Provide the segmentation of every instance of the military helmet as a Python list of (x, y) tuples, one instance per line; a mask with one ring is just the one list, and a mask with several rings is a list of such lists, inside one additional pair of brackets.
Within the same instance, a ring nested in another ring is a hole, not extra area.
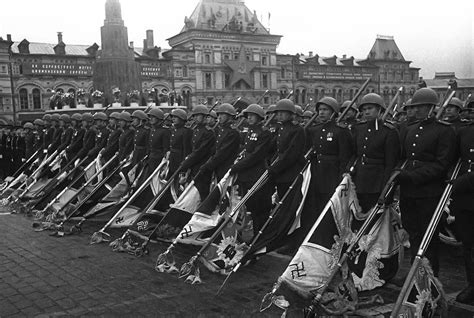
[(33, 122), (34, 125), (42, 126), (44, 125), (44, 121), (41, 119), (35, 119)]
[(23, 127), (25, 129), (32, 129), (30, 130), (34, 129), (34, 127), (32, 123), (30, 122), (28, 122), (24, 124)]
[(243, 114), (245, 115), (251, 113), (255, 114), (262, 118), (266, 117), (265, 116), (265, 113), (263, 109), (260, 105), (256, 104), (250, 104), (247, 108), (243, 110)]
[(277, 106), (273, 104), (269, 106), (267, 107), (269, 108), (267, 108), (265, 113), (270, 115), (274, 113), (275, 111), (275, 107)]
[(165, 119), (164, 118), (164, 114), (162, 110), (157, 107), (154, 107), (149, 111), (148, 116), (152, 117), (151, 116), (161, 120)]
[(83, 113), (82, 116), (82, 121), (85, 121), (90, 122), (94, 120), (93, 115), (90, 113)]
[(339, 113), (340, 108), (338, 103), (337, 100), (331, 97), (322, 97), (316, 104), (316, 109), (319, 110), (319, 106), (321, 105), (325, 105), (331, 108), (335, 113)]
[(459, 109), (459, 110), (463, 110), (464, 106), (463, 108), (463, 103), (459, 98), (453, 97), (448, 104), (448, 106), (452, 106), (460, 108)]
[(216, 112), (218, 115), (221, 114), (226, 114), (232, 116), (236, 116), (237, 114), (235, 109), (231, 104), (227, 103), (222, 103), (218, 108)]
[(62, 114), (61, 116), (60, 114), (60, 120), (66, 123), (69, 123), (71, 118), (70, 117), (70, 116), (66, 114)]
[(51, 120), (54, 121), (59, 121), (60, 119), (60, 115), (56, 113), (52, 115), (51, 116)]
[(107, 115), (103, 112), (98, 112), (94, 114), (93, 117), (94, 120), (100, 120), (107, 121), (108, 119)]
[(120, 120), (121, 118), (121, 116), (119, 112), (112, 112), (109, 117), (110, 118), (117, 119), (115, 120)]
[(42, 120), (45, 121), (51, 121), (52, 117), (50, 114), (45, 114), (44, 116), (43, 114)]
[[(350, 104), (351, 106), (352, 101), (350, 100), (346, 100), (348, 101), (344, 101), (340, 108), (340, 112), (344, 111), (346, 107), (347, 108)], [(351, 109), (355, 110), (356, 112), (357, 110), (357, 108), (355, 102), (353, 105), (352, 103)]]
[(148, 120), (149, 118), (148, 116), (144, 111), (140, 110), (136, 110), (132, 113), (131, 117), (134, 118), (138, 118), (140, 120)]
[(404, 111), (405, 111), (407, 107), (411, 107), (412, 100), (411, 98), (407, 100), (404, 104), (402, 108)]
[(305, 110), (302, 117), (307, 118), (312, 118), (314, 114), (314, 113), (308, 110), (306, 112)]
[(416, 91), (413, 96), (411, 102), (410, 106), (427, 105), (437, 105), (439, 101), (438, 97), (436, 93), (433, 89), (424, 87), (426, 88), (421, 88)]
[(212, 117), (216, 119), (217, 119), (217, 113), (213, 110), (209, 112), (208, 116)]
[(131, 117), (130, 113), (129, 113), (125, 111), (124, 110), (121, 114), (120, 112), (120, 120), (122, 120), (126, 122), (130, 122), (132, 121), (132, 117)]
[(209, 114), (208, 108), (204, 105), (195, 105), (192, 110), (191, 115), (205, 115), (205, 116)]
[(170, 115), (181, 119), (184, 121), (188, 120), (187, 119), (187, 112), (182, 109), (173, 109)]
[(295, 108), (297, 116), (301, 116), (302, 117), (304, 112), (302, 107), (298, 105), (295, 105)]
[(296, 109), (294, 104), (293, 101), (292, 101), (288, 99), (282, 99), (277, 102), (277, 103), (274, 110), (275, 112), (280, 111), (286, 111), (291, 113), (294, 114), (296, 113)]
[(375, 93), (369, 93), (362, 97), (361, 102), (359, 105), (359, 111), (361, 110), (364, 105), (371, 104), (379, 106), (381, 108), (385, 108), (385, 105), (382, 97), (379, 95)]
[(76, 113), (71, 116), (71, 120), (81, 121), (82, 119), (82, 115), (78, 113)]

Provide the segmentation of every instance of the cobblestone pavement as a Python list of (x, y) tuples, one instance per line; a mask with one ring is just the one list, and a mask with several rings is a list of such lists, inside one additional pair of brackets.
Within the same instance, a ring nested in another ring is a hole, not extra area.
[[(264, 294), (270, 289), (291, 258), (274, 254), (262, 258), (254, 265), (242, 268), (233, 278), (221, 296), (214, 296), (224, 277), (202, 270), (203, 285), (187, 285), (175, 276), (156, 272), (153, 267), (156, 256), (166, 248), (166, 244), (152, 244), (150, 255), (139, 259), (132, 255), (115, 253), (106, 245), (88, 245), (90, 236), (101, 224), (90, 222), (81, 235), (60, 238), (50, 237), (48, 232), (34, 232), (31, 226), (33, 220), (22, 215), (0, 214), (0, 317), (33, 316), (47, 317), (56, 316), (71, 316), (138, 317), (143, 316), (174, 317), (244, 317), (257, 316), (280, 317), (282, 311), (274, 307), (263, 314), (259, 314), (259, 305)], [(442, 263), (441, 279), (450, 298), (465, 285), (465, 281), (460, 252), (456, 247), (442, 251), (448, 260)], [(400, 288), (394, 284), (389, 284), (377, 291), (383, 296), (387, 305), (394, 302)], [(469, 307), (450, 306), (450, 311), (457, 317), (474, 317)], [(192, 255), (194, 250), (189, 248), (180, 248), (176, 258), (180, 265)], [(406, 261), (401, 275), (409, 270)], [(117, 237), (120, 231), (109, 232)], [(291, 317), (302, 316), (290, 313)]]

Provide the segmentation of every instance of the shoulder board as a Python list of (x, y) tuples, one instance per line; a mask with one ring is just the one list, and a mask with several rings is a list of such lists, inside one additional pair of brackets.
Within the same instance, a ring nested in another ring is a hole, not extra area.
[(472, 122), (470, 120), (466, 119), (461, 119), (460, 121), (465, 124), (471, 124)]
[(390, 129), (396, 129), (396, 128), (393, 124), (389, 122), (385, 122), (383, 125), (386, 127), (388, 127)]
[(415, 121), (407, 123), (407, 126), (411, 126), (412, 125), (420, 123), (419, 122), (419, 120), (415, 120)]
[(448, 122), (443, 120), (436, 121), (439, 122), (437, 123), (447, 126), (451, 126), (452, 124)]
[(363, 121), (359, 121), (353, 125), (360, 125), (365, 124), (368, 122), (364, 120)]
[(349, 125), (347, 124), (349, 123), (344, 123), (340, 122), (335, 124), (337, 125), (335, 126), (345, 129), (347, 129)]

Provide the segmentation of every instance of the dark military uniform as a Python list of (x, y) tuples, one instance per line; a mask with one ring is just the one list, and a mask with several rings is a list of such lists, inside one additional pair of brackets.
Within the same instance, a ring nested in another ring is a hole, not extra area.
[(132, 161), (132, 166), (138, 164), (145, 156), (147, 152), (147, 149), (150, 131), (149, 129), (143, 126), (140, 126), (135, 129), (134, 140), (133, 138), (134, 145)]
[(195, 180), (195, 184), (201, 196), (202, 201), (206, 198), (209, 193), (213, 171), (215, 173), (215, 177), (220, 180), (230, 168), (234, 162), (239, 151), (240, 141), (240, 136), (239, 132), (231, 127), (231, 123), (227, 122), (226, 124), (218, 126), (217, 130), (218, 132), (213, 155), (201, 166), (199, 175)]
[(96, 133), (95, 129), (91, 128), (90, 128), (86, 130), (84, 134), (82, 146), (80, 150), (78, 151), (77, 155), (79, 159), (82, 159), (86, 157), (89, 151), (95, 147)]
[(459, 129), (470, 124), (470, 121), (465, 119), (461, 119), (460, 117), (455, 118), (457, 119), (451, 120), (447, 120), (447, 122), (449, 122), (454, 129), (456, 133), (460, 130)]
[(369, 211), (374, 205), (388, 180), (400, 157), (401, 147), (398, 133), (394, 126), (388, 123), (383, 123), (381, 120), (364, 122), (357, 124), (354, 128), (354, 136), (357, 161), (355, 168), (354, 181), (360, 205), (363, 212)]
[(5, 158), (6, 137), (6, 133), (4, 132), (3, 131), (1, 136), (0, 143), (0, 177), (2, 177), (3, 178), (7, 176), (5, 173), (6, 169)]
[(184, 126), (184, 123), (178, 126), (174, 126), (171, 130), (170, 145), (169, 166), (169, 170), (168, 175), (171, 176), (176, 170), (186, 157), (191, 153), (192, 149), (192, 137), (193, 135), (192, 130)]
[(102, 153), (102, 157), (105, 162), (109, 160), (119, 149), (119, 139), (121, 135), (123, 130), (121, 128), (117, 127), (116, 129), (109, 129), (109, 132), (107, 138), (106, 145)]
[(151, 128), (149, 136), (149, 142), (148, 149), (149, 153), (148, 162), (148, 173), (151, 174), (161, 162), (166, 153), (170, 148), (170, 140), (171, 134), (170, 130), (161, 126)]
[(12, 174), (13, 166), (13, 149), (12, 144), (13, 136), (10, 132), (6, 137), (5, 149), (4, 154), (4, 161), (6, 176), (10, 176)]
[(216, 141), (215, 136), (213, 132), (207, 128), (205, 124), (200, 124), (195, 127), (192, 132), (193, 134), (191, 143), (192, 147), (192, 151), (185, 159), (182, 163), (182, 171), (187, 171), (185, 170), (191, 169), (191, 175), (195, 176), (201, 165), (207, 161), (212, 154)]
[(83, 145), (83, 139), (86, 131), (84, 128), (80, 127), (81, 128), (74, 128), (72, 136), (70, 145), (66, 148), (66, 153), (68, 157), (68, 160), (71, 160), (76, 156)]
[(110, 133), (109, 129), (107, 127), (103, 127), (101, 128), (96, 130), (95, 135), (95, 143), (94, 141), (95, 146), (91, 149), (88, 151), (87, 156), (90, 158), (95, 159), (98, 155), (101, 150), (106, 147), (108, 138)]
[[(272, 135), (269, 130), (265, 129), (260, 125), (250, 125), (244, 139), (244, 152), (242, 158), (232, 166), (231, 173), (237, 173), (237, 181), (240, 187), (242, 196), (245, 195), (258, 179), (266, 171), (266, 162), (269, 152), (272, 140)], [(268, 218), (269, 212), (271, 208), (271, 187), (267, 184), (252, 195), (246, 203), (247, 208), (252, 214), (254, 235), (256, 234)]]
[[(415, 257), (417, 250), (446, 185), (445, 181), (447, 172), (453, 161), (455, 146), (455, 134), (453, 128), (448, 124), (440, 122), (433, 118), (428, 118), (409, 126), (402, 144), (403, 153), (402, 158), (407, 160), (406, 168), (400, 173), (398, 178), (400, 185), (400, 206), (403, 225), (410, 237), (412, 257)], [(437, 251), (439, 242), (438, 235), (439, 230), (436, 230), (426, 254), (432, 265), (436, 276), (439, 270), (438, 252)]]
[(74, 133), (74, 129), (72, 127), (68, 127), (64, 129), (63, 129), (61, 133), (60, 139), (60, 143), (57, 149), (58, 151), (59, 152), (60, 152), (67, 148), (67, 147), (71, 142)]
[(42, 151), (43, 139), (43, 130), (36, 130), (34, 133), (35, 138), (34, 139), (34, 151), (36, 151), (37, 150), (41, 152)]
[(61, 144), (61, 139), (63, 131), (63, 128), (59, 127), (57, 127), (54, 132), (51, 145), (50, 145), (48, 150), (48, 154), (51, 154), (58, 149)]
[(44, 130), (43, 145), (42, 144), (43, 153), (42, 151), (42, 156), (43, 158), (45, 154), (48, 154), (48, 151), (53, 142), (53, 138), (55, 134), (55, 130), (57, 130), (53, 127), (49, 127)]
[(125, 159), (133, 150), (134, 141), (134, 137), (135, 131), (129, 127), (125, 128), (127, 129), (122, 130), (122, 131), (119, 137), (119, 154), (118, 158), (120, 162), (121, 161)]
[(29, 132), (25, 134), (25, 158), (28, 159), (33, 155), (35, 151), (34, 148), (34, 142), (35, 136), (33, 132), (31, 131), (29, 131)]

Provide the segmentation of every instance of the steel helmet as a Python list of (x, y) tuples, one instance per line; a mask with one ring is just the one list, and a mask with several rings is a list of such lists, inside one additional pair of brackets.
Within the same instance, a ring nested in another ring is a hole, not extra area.
[(126, 122), (130, 122), (132, 121), (132, 117), (131, 117), (130, 113), (129, 113), (125, 111), (124, 110), (121, 114), (120, 112), (120, 120), (122, 120)]
[(109, 117), (109, 118), (113, 118), (117, 120), (120, 120), (121, 118), (121, 116), (119, 112), (112, 112)]
[(201, 114), (206, 116), (207, 115), (209, 114), (208, 108), (204, 105), (198, 105), (194, 107), (193, 108), (191, 114), (192, 115), (197, 115)]
[(61, 116), (60, 114), (60, 119), (58, 120), (64, 121), (62, 122), (69, 123), (70, 121), (70, 116), (66, 114), (62, 114)]
[(52, 117), (50, 114), (45, 114), (42, 118), (43, 121), (51, 121)]
[(407, 107), (411, 107), (412, 105), (411, 106), (412, 99), (408, 99), (404, 104), (402, 108), (404, 110), (406, 110)]
[[(348, 101), (344, 101), (340, 108), (340, 110), (341, 112), (351, 104), (352, 102), (351, 100), (346, 100)], [(357, 111), (357, 108), (355, 103), (353, 104), (352, 104), (351, 109), (352, 109), (356, 111)]]
[(237, 114), (235, 109), (231, 104), (227, 103), (222, 103), (218, 108), (216, 112), (216, 114), (226, 114), (232, 116), (236, 116)]
[(270, 115), (274, 113), (275, 111), (275, 109), (276, 105), (270, 105), (266, 110), (266, 114), (269, 114)]
[(152, 117), (151, 116), (161, 120), (165, 119), (164, 118), (164, 114), (162, 110), (156, 107), (154, 107), (149, 111), (148, 116)]
[(312, 118), (314, 114), (314, 113), (308, 110), (306, 112), (305, 110), (302, 117), (307, 118)]
[(136, 110), (132, 113), (131, 117), (134, 118), (138, 118), (140, 120), (148, 120), (149, 118), (148, 116), (144, 111), (140, 110)]
[(40, 119), (35, 119), (33, 122), (35, 125), (42, 126), (44, 125), (44, 121)]
[(385, 105), (382, 97), (379, 95), (375, 93), (369, 93), (362, 97), (361, 102), (359, 105), (359, 111), (361, 110), (364, 105), (371, 104), (379, 106), (381, 108), (385, 108)]
[(34, 127), (32, 123), (30, 122), (28, 122), (24, 124), (23, 127), (25, 129), (32, 129), (30, 130), (34, 129)]
[(427, 105), (437, 105), (439, 101), (438, 97), (436, 93), (433, 89), (424, 87), (426, 88), (421, 88), (416, 91), (413, 96), (411, 102), (410, 106)]
[(339, 113), (340, 108), (338, 103), (337, 100), (331, 97), (322, 97), (316, 104), (316, 109), (319, 110), (319, 106), (321, 105), (325, 105), (331, 108), (335, 113)]
[(463, 110), (464, 106), (463, 108), (463, 103), (459, 98), (453, 97), (448, 104), (448, 106), (452, 106), (460, 108), (459, 109), (459, 110)]
[(280, 111), (286, 111), (291, 113), (294, 114), (296, 113), (295, 105), (294, 105), (293, 101), (292, 101), (288, 99), (282, 99), (277, 102), (277, 103), (274, 110), (275, 112)]
[(93, 117), (94, 120), (100, 120), (107, 121), (108, 119), (107, 115), (103, 112), (98, 112), (94, 114)]
[(173, 116), (182, 119), (184, 121), (188, 120), (187, 119), (187, 112), (182, 109), (174, 109), (173, 111), (172, 109), (170, 116)]
[(208, 116), (212, 117), (216, 119), (218, 118), (216, 117), (218, 117), (216, 112), (213, 110), (209, 112)]
[(82, 121), (85, 121), (90, 122), (94, 120), (93, 115), (90, 113), (83, 113), (82, 116)]
[(71, 116), (71, 120), (81, 121), (82, 119), (82, 115), (78, 113), (76, 113)]
[(263, 109), (260, 105), (256, 104), (250, 104), (247, 108), (243, 110), (243, 114), (245, 115), (251, 113), (255, 114), (262, 118), (266, 117), (265, 116), (265, 113)]
[(60, 115), (56, 113), (52, 115), (51, 116), (51, 120), (54, 121), (59, 121), (60, 119)]
[(297, 113), (297, 115), (302, 117), (304, 112), (303, 113), (303, 108), (301, 106), (297, 105), (295, 105), (296, 115)]

